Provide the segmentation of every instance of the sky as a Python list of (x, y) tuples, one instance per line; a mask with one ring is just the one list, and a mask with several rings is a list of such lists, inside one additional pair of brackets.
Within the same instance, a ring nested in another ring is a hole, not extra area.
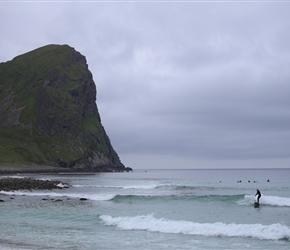
[(125, 165), (134, 169), (147, 168), (290, 168), (290, 1), (161, 1), (15, 1), (0, 1), (0, 62), (6, 62), (19, 55), (48, 44), (68, 44), (85, 56), (97, 88), (97, 104), (102, 122), (114, 148)]

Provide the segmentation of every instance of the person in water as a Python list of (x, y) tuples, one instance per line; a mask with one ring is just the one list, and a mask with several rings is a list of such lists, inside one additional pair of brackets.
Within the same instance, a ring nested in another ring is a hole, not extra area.
[(258, 196), (257, 198), (257, 202), (259, 205), (259, 200), (261, 197), (261, 191), (260, 193), (259, 189), (257, 189), (257, 192), (255, 196), (259, 195)]

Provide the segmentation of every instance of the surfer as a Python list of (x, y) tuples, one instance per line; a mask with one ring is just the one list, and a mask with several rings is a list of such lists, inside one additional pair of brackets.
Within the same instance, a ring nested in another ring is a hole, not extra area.
[(261, 193), (259, 189), (257, 189), (257, 192), (255, 196), (259, 195), (258, 196), (257, 198), (257, 202), (259, 205), (259, 200), (261, 196)]

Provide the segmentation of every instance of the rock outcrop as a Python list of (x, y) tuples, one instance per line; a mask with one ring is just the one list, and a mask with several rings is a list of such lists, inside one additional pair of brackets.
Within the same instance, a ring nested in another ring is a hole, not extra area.
[(30, 178), (1, 178), (0, 181), (0, 191), (5, 191), (26, 190), (47, 190), (58, 189), (62, 189), (64, 185), (61, 183), (57, 181), (43, 180), (34, 179)]
[(96, 87), (91, 73), (88, 68), (85, 57), (67, 45), (48, 45), (16, 57), (10, 61), (0, 64), (0, 166), (53, 166), (65, 169), (81, 169), (87, 171), (126, 171), (131, 170), (122, 164), (109, 139), (102, 125), (96, 102)]

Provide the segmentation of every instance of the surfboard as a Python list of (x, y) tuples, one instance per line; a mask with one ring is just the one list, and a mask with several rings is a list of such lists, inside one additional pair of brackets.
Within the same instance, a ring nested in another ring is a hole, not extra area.
[(259, 203), (258, 202), (254, 202), (254, 206), (255, 208), (259, 208)]

